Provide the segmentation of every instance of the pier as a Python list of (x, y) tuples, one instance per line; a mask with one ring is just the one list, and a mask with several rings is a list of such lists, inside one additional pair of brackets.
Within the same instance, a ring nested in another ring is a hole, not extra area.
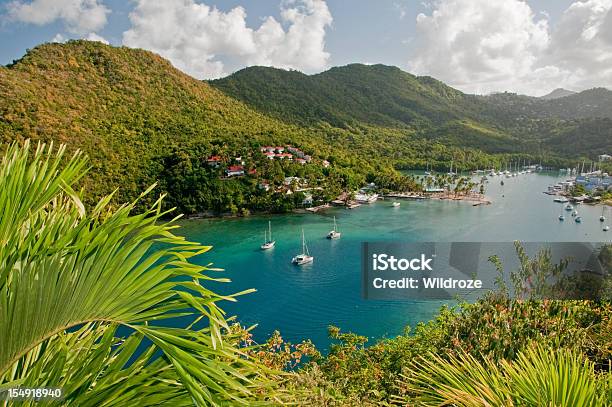
[(314, 207), (306, 208), (306, 211), (308, 211), (312, 213), (316, 213), (322, 210), (324, 210), (330, 208), (330, 204), (326, 204), (317, 206)]
[(391, 193), (389, 194), (384, 195), (384, 198), (402, 199), (415, 200), (422, 200), (431, 199), (426, 195), (411, 193)]

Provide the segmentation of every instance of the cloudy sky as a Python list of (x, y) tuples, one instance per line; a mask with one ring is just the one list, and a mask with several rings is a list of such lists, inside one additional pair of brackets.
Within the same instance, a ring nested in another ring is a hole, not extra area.
[(197, 78), (218, 78), (248, 65), (266, 65), (317, 73), (330, 67), (355, 62), (396, 65), (412, 73), (432, 76), (466, 92), (487, 93), (505, 90), (539, 96), (561, 86), (575, 91), (597, 86), (612, 88), (612, 0), (250, 0), (0, 0), (0, 64), (7, 64), (23, 55), (26, 49), (43, 42), (82, 38), (152, 50), (169, 59), (176, 67)]

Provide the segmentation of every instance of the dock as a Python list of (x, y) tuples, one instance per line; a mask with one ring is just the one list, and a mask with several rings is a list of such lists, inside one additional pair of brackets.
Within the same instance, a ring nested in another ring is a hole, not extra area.
[(429, 199), (429, 197), (425, 195), (409, 193), (390, 193), (392, 194), (388, 194), (384, 195), (384, 198), (402, 199), (415, 200), (422, 200)]
[(321, 205), (314, 207), (306, 208), (306, 211), (308, 211), (312, 213), (316, 213), (322, 210), (324, 210), (330, 208), (330, 204), (323, 204), (325, 205)]

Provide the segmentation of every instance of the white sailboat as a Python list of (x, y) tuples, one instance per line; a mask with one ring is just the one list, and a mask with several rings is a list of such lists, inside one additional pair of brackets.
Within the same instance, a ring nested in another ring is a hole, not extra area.
[(309, 254), (308, 248), (306, 244), (304, 235), (304, 231), (302, 228), (302, 253), (297, 255), (293, 257), (292, 262), (293, 264), (298, 265), (303, 265), (308, 264), (313, 262), (314, 258), (314, 257)]
[(450, 170), (447, 175), (452, 176), (454, 176), (458, 174), (455, 172), (453, 172), (453, 161), (455, 160), (451, 160), (450, 169)]
[(602, 222), (605, 222), (606, 219), (604, 215), (605, 207), (604, 205), (602, 208), (602, 213), (599, 219), (601, 223)]
[(335, 215), (334, 218), (334, 228), (327, 234), (327, 238), (330, 239), (338, 239), (341, 237), (341, 233), (337, 231), (337, 225)]
[(272, 238), (271, 229), (271, 223), (269, 220), (269, 232), (264, 231), (264, 243), (260, 246), (262, 250), (267, 250), (271, 249), (275, 246), (275, 242)]

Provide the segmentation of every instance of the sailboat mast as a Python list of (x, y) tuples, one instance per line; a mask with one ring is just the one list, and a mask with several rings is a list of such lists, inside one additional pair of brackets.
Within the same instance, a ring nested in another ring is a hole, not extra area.
[(269, 221), (269, 240), (272, 241), (271, 226), (271, 221)]

